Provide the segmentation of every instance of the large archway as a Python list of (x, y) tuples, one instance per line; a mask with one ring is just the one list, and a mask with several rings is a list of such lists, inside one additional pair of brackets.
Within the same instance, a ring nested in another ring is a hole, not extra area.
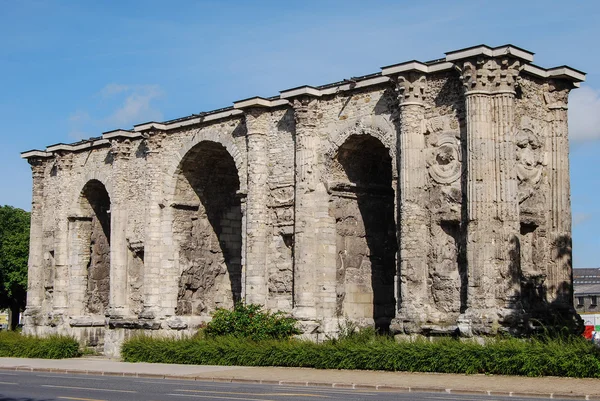
[(330, 212), (336, 219), (337, 276), (337, 314), (363, 324), (374, 322), (376, 328), (382, 331), (387, 331), (391, 320), (395, 315), (395, 298), (394, 294), (395, 258), (397, 247), (394, 211), (394, 191), (392, 185), (392, 159), (388, 150), (379, 140), (369, 135), (351, 135), (339, 148), (332, 164), (332, 199), (330, 205)]
[(230, 307), (241, 298), (241, 258), (242, 236), (242, 216), (240, 199), (237, 195), (240, 185), (237, 169), (234, 160), (227, 150), (219, 143), (210, 141), (203, 141), (192, 147), (183, 158), (178, 168), (173, 207), (173, 236), (178, 248), (179, 276), (176, 315), (206, 315), (220, 307)]
[(83, 309), (86, 314), (94, 314), (103, 315), (109, 305), (110, 289), (110, 244), (111, 220), (110, 211), (111, 203), (109, 195), (103, 183), (94, 179), (87, 182), (80, 195), (79, 206), (83, 218), (79, 227), (79, 239), (83, 241), (80, 248), (79, 258), (81, 265), (85, 267), (86, 284)]

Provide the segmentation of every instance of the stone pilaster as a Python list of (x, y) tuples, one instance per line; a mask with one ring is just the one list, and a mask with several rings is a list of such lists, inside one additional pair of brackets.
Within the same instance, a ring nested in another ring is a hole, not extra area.
[(549, 135), (551, 144), (548, 170), (549, 174), (550, 192), (548, 207), (550, 211), (549, 235), (551, 250), (551, 261), (548, 273), (548, 289), (549, 301), (557, 300), (561, 303), (570, 306), (572, 305), (572, 258), (571, 235), (571, 215), (569, 165), (568, 120), (568, 95), (573, 86), (571, 82), (561, 81), (550, 81), (549, 90), (545, 96), (549, 111), (550, 130)]
[[(69, 270), (69, 220), (63, 217), (69, 215), (71, 204), (69, 201), (63, 201), (55, 205), (56, 210), (54, 211), (57, 215), (62, 216), (57, 223), (59, 229), (54, 232), (53, 243), (47, 245), (45, 252), (53, 251), (53, 255), (46, 254), (45, 257), (49, 257), (54, 262), (54, 266), (48, 266), (48, 268), (54, 268), (52, 304), (54, 316), (64, 315), (69, 306), (69, 283), (70, 279)], [(59, 155), (55, 161), (55, 167), (62, 180), (68, 181), (72, 179), (73, 159), (73, 154), (65, 153)]]
[(85, 300), (88, 277), (87, 266), (90, 256), (90, 248), (89, 237), (82, 236), (81, 233), (91, 231), (92, 216), (69, 216), (69, 253), (70, 257), (69, 264), (69, 303), (68, 312), (70, 317), (83, 315), (85, 310)]
[(423, 96), (426, 86), (426, 76), (416, 73), (411, 73), (398, 77), (397, 82), (400, 133), (397, 145), (399, 181), (398, 201), (399, 209), (399, 237), (400, 313), (393, 326), (402, 325), (394, 329), (409, 333), (418, 329), (419, 324), (425, 321), (429, 313), (428, 285), (427, 281), (428, 277), (429, 231), (428, 224), (429, 218), (426, 206), (427, 169), (425, 156), (424, 121), (425, 110)]
[(269, 128), (269, 114), (266, 109), (256, 108), (246, 109), (245, 115), (247, 132), (248, 162), (248, 174), (246, 216), (246, 244), (245, 298), (247, 303), (253, 303), (267, 305), (268, 289), (267, 249), (268, 199), (268, 188), (267, 183), (268, 173), (267, 160), (268, 156), (267, 141), (267, 136)]
[[(149, 188), (148, 214), (145, 237), (144, 252), (144, 308), (139, 317), (149, 319), (157, 317), (161, 314), (164, 296), (161, 290), (164, 286), (161, 276), (162, 261), (164, 256), (163, 251), (162, 215), (165, 204), (163, 192), (164, 177), (161, 168), (163, 161), (161, 154), (161, 144), (165, 134), (161, 132), (150, 132), (147, 141), (146, 161), (147, 165), (147, 180)], [(169, 257), (173, 259), (174, 255)]]
[(316, 317), (316, 301), (315, 297), (318, 241), (316, 230), (317, 219), (315, 214), (316, 204), (316, 190), (319, 182), (318, 171), (318, 158), (319, 138), (316, 131), (317, 100), (309, 97), (304, 97), (293, 100), (296, 124), (296, 154), (295, 177), (296, 181), (295, 208), (294, 280), (294, 313), (297, 318), (306, 321), (314, 321)]
[(44, 295), (43, 281), (43, 215), (44, 193), (44, 176), (45, 164), (42, 159), (31, 158), (27, 160), (31, 165), (33, 181), (31, 217), (30, 224), (30, 242), (28, 266), (28, 283), (26, 307), (25, 316), (26, 314), (25, 325), (28, 332), (33, 332), (28, 329), (33, 329), (34, 321), (28, 321), (29, 317), (35, 320), (41, 308)]
[(465, 93), (467, 137), (467, 154), (466, 161), (467, 175), (466, 190), (467, 212), (468, 309), (465, 315), (474, 325), (474, 331), (489, 330), (495, 322), (508, 318), (519, 283), (518, 261), (519, 255), (519, 221), (516, 170), (514, 111), (514, 103), (516, 79), (519, 73), (519, 62), (508, 58), (497, 59), (482, 58), (465, 62), (462, 66), (462, 79), (466, 89)]
[(110, 291), (109, 312), (112, 317), (123, 317), (129, 315), (128, 300), (128, 247), (126, 235), (128, 216), (127, 201), (129, 182), (127, 167), (131, 151), (130, 140), (126, 139), (121, 141), (113, 140), (111, 151), (113, 159), (112, 163), (113, 177), (113, 191), (111, 200), (111, 225), (110, 248)]

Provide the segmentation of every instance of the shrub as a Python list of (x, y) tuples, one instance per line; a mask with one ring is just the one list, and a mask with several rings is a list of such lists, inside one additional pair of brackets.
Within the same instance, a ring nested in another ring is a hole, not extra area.
[(53, 359), (70, 358), (80, 356), (79, 346), (77, 342), (71, 337), (55, 335), (43, 338), (39, 338), (34, 336), (29, 336), (14, 332), (0, 332), (0, 357), (15, 357), (34, 358)]
[(250, 339), (231, 336), (183, 339), (179, 340), (136, 337), (126, 341), (122, 349), (123, 360), (130, 362), (148, 362), (223, 365), (306, 367), (326, 369), (350, 369), (475, 374), (475, 373), (538, 376), (600, 377), (600, 351), (593, 345), (580, 338), (534, 340), (504, 339), (490, 339), (485, 344), (448, 338), (435, 341), (419, 340), (412, 342), (395, 342), (393, 338), (376, 335), (369, 337), (364, 335), (329, 341), (319, 344), (294, 339), (286, 340), (269, 340), (257, 342)]
[(269, 339), (286, 339), (301, 332), (296, 327), (297, 321), (293, 318), (285, 316), (284, 312), (275, 312), (263, 311), (261, 305), (251, 304), (237, 303), (233, 310), (229, 310), (221, 308), (214, 312), (212, 319), (205, 328), (204, 332), (208, 337), (225, 336), (229, 335), (240, 338), (247, 338), (257, 341)]

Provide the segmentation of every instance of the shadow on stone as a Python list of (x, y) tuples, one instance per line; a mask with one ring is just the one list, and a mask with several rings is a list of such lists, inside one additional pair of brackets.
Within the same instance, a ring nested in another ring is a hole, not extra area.
[[(512, 335), (525, 336), (541, 334), (551, 336), (578, 335), (583, 332), (583, 321), (574, 308), (573, 301), (571, 258), (572, 253), (570, 236), (562, 235), (555, 239), (552, 243), (554, 257), (544, 273), (528, 274), (522, 270), (521, 261), (521, 245), (519, 239), (515, 237), (511, 240), (511, 264), (510, 268), (512, 281), (518, 289), (515, 294), (513, 302), (509, 306), (513, 311), (506, 319), (509, 324), (509, 331)], [(552, 271), (556, 272), (560, 269), (567, 269), (571, 279), (556, 280), (556, 285), (551, 285)]]
[[(180, 261), (184, 266), (179, 285), (178, 303), (176, 311), (178, 315), (197, 315), (210, 312), (217, 307), (230, 307), (241, 299), (241, 243), (242, 221), (241, 202), (237, 192), (240, 187), (237, 169), (234, 160), (224, 147), (218, 143), (205, 141), (197, 145), (182, 159), (181, 170), (176, 196), (174, 231), (180, 245)], [(221, 276), (226, 273), (231, 288), (226, 289), (222, 287), (223, 280)], [(222, 270), (221, 260), (224, 260), (226, 271)]]
[[(392, 187), (392, 161), (388, 151), (379, 140), (367, 135), (352, 135), (338, 150), (337, 160), (343, 171), (343, 178), (349, 182), (346, 189), (355, 200), (360, 216), (352, 216), (352, 201), (346, 201), (347, 213), (346, 220), (350, 218), (356, 227), (353, 231), (348, 222), (344, 231), (344, 249), (338, 249), (341, 258), (346, 259), (342, 278), (347, 282), (351, 282), (353, 286), (346, 286), (346, 290), (361, 288), (362, 281), (370, 281), (370, 292), (372, 292), (372, 317), (379, 332), (388, 332), (391, 319), (395, 316), (394, 282), (395, 270), (395, 256), (397, 248), (394, 213), (394, 191)], [(366, 293), (351, 294), (355, 304), (349, 307), (357, 308), (365, 307), (365, 297), (370, 296)], [(361, 274), (365, 274), (365, 256), (369, 263), (370, 277), (362, 277)], [(366, 249), (361, 251), (362, 244), (366, 244)], [(338, 236), (341, 229), (338, 224)], [(364, 226), (364, 231), (360, 225)]]

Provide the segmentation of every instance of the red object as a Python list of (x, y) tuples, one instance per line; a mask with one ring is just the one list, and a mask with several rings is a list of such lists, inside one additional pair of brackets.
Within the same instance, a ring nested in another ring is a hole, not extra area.
[(583, 335), (586, 339), (591, 340), (592, 338), (592, 334), (594, 330), (595, 326), (591, 325), (586, 325), (585, 328)]

